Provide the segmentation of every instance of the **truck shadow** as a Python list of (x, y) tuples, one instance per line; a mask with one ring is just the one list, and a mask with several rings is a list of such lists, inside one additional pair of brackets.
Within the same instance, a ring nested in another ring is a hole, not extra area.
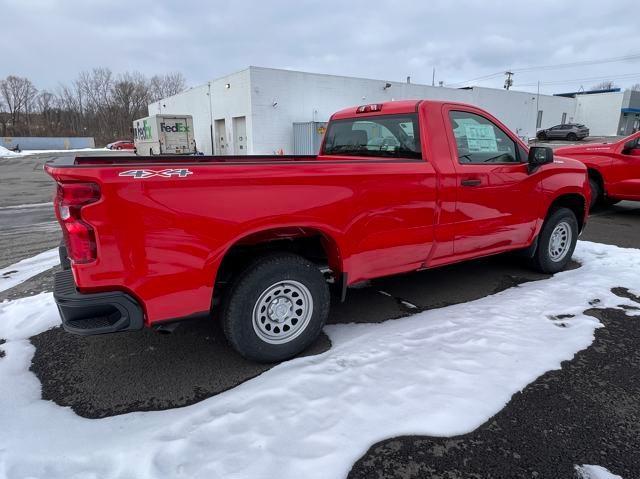
[(562, 362), (562, 369), (547, 372), (520, 392), (516, 393), (501, 411), (471, 433), (454, 437), (406, 436), (385, 440), (373, 445), (354, 465), (348, 477), (352, 479), (375, 477), (381, 478), (402, 477), (485, 478), (576, 478), (575, 465), (597, 464), (624, 478), (640, 477), (640, 436), (637, 431), (640, 420), (640, 384), (637, 380), (640, 363), (640, 329), (636, 324), (640, 318), (626, 315), (625, 310), (640, 309), (640, 299), (624, 288), (612, 288), (614, 294), (638, 302), (638, 308), (623, 305), (618, 309), (591, 309), (584, 312), (599, 319), (606, 326), (596, 330), (593, 345), (579, 352), (571, 361)]
[[(43, 398), (73, 409), (76, 414), (88, 418), (99, 418), (136, 411), (161, 410), (189, 405), (234, 387), (270, 369), (273, 365), (258, 364), (245, 360), (228, 345), (217, 322), (206, 320), (193, 320), (181, 325), (170, 335), (149, 331), (89, 337), (80, 337), (68, 334), (58, 327), (30, 338), (36, 349), (30, 370), (41, 380)], [(509, 255), (504, 255), (437, 269), (375, 280), (358, 289), (350, 289), (345, 304), (334, 300), (329, 320), (332, 324), (349, 322), (374, 323), (402, 317), (428, 309), (474, 300), (528, 281), (548, 278), (525, 268), (520, 259)], [(327, 351), (332, 345), (324, 333), (303, 355), (312, 355)]]

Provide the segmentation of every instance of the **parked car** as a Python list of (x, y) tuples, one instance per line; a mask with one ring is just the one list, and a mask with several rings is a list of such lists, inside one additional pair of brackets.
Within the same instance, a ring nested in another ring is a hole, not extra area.
[(64, 158), (46, 164), (46, 171), (58, 182), (55, 209), (66, 241), (61, 250), (64, 270), (55, 276), (54, 294), (66, 331), (84, 335), (167, 327), (180, 318), (217, 316), (229, 341), (245, 358), (270, 362), (292, 357), (310, 345), (319, 334), (329, 313), (331, 287), (343, 301), (348, 287), (373, 278), (435, 267), (509, 251), (519, 251), (539, 272), (556, 273), (568, 264), (588, 213), (589, 187), (586, 166), (575, 160), (556, 161), (550, 147), (528, 147), (492, 115), (471, 105), (434, 101), (399, 101), (348, 108), (332, 115), (318, 156), (242, 156), (131, 158)]
[(547, 129), (539, 130), (536, 136), (539, 140), (562, 139), (570, 141), (574, 141), (581, 140), (589, 136), (589, 130), (585, 125), (569, 123), (570, 124), (560, 124)]
[(133, 150), (135, 149), (134, 142), (130, 140), (118, 140), (118, 141), (108, 144), (107, 147), (108, 149), (117, 150)]
[(619, 141), (612, 143), (591, 143), (584, 145), (559, 148), (555, 152), (560, 155), (581, 161), (587, 166), (591, 191), (591, 208), (599, 202), (603, 204), (614, 204), (622, 200), (640, 201), (640, 132), (637, 132)]

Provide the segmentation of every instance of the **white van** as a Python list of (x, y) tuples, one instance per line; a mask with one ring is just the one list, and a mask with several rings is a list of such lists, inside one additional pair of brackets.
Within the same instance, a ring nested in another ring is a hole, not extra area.
[(142, 156), (167, 155), (188, 155), (197, 153), (196, 145), (193, 132), (193, 120), (191, 115), (154, 115), (141, 119), (135, 120), (133, 124), (133, 132), (136, 154)]

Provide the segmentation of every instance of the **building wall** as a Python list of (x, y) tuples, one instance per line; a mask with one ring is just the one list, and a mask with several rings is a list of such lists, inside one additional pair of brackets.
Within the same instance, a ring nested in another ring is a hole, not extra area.
[(567, 122), (572, 121), (575, 115), (575, 99), (563, 97), (544, 95), (539, 95), (535, 93), (514, 91), (508, 91), (486, 88), (474, 87), (471, 103), (488, 111), (505, 124), (518, 135), (524, 138), (534, 138), (537, 131), (537, 110), (542, 110), (542, 120), (540, 128), (547, 128), (561, 123), (564, 113)]
[(624, 96), (624, 92), (612, 92), (608, 93), (579, 95), (576, 96), (576, 115), (575, 122), (580, 123), (584, 123), (590, 130), (590, 135), (595, 136), (613, 136), (617, 134), (617, 128), (619, 123)]
[[(474, 104), (489, 111), (520, 136), (525, 138), (534, 137), (536, 132), (537, 105), (543, 112), (542, 127), (549, 127), (561, 122), (563, 113), (567, 113), (567, 121), (571, 121), (575, 115), (575, 99), (522, 92), (484, 88), (460, 89), (394, 82), (298, 72), (265, 68), (251, 67), (252, 118), (255, 132), (255, 153), (270, 154), (281, 150), (287, 153), (293, 153), (292, 122), (327, 121), (333, 112), (354, 105), (404, 99), (422, 99), (447, 100)], [(385, 83), (390, 83), (391, 87), (384, 89)]]
[[(206, 154), (239, 154), (233, 122), (234, 117), (246, 117), (247, 154), (293, 153), (293, 122), (327, 121), (333, 112), (354, 105), (406, 99), (427, 99), (456, 101), (474, 104), (492, 113), (522, 138), (535, 137), (538, 108), (542, 113), (542, 129), (561, 123), (565, 112), (567, 122), (573, 121), (585, 123), (594, 135), (614, 135), (618, 127), (623, 93), (580, 95), (576, 98), (544, 95), (533, 93), (476, 87), (467, 89), (457, 89), (425, 85), (300, 72), (257, 67), (250, 67), (245, 70), (220, 78), (177, 95), (149, 105), (149, 113), (191, 114), (194, 119), (194, 132), (198, 148)], [(211, 147), (211, 125), (224, 118), (226, 148)], [(209, 105), (209, 89), (211, 93), (211, 109)]]
[(464, 90), (443, 88), (400, 82), (388, 82), (392, 86), (384, 90), (386, 81), (299, 72), (255, 67), (251, 67), (251, 84), (252, 120), (254, 127), (254, 154), (272, 154), (281, 150), (286, 154), (293, 153), (293, 130), (292, 126), (293, 122), (326, 121), (335, 111), (354, 105), (405, 99), (435, 98), (467, 102), (471, 97), (471, 92)]
[[(177, 95), (149, 104), (149, 115), (164, 113), (171, 114), (189, 114), (193, 116), (194, 128), (194, 136), (198, 150), (208, 155), (214, 154), (215, 146), (212, 150), (212, 144), (216, 144), (215, 137), (217, 133), (211, 130), (216, 121), (224, 119), (225, 127), (225, 138), (227, 145), (224, 149), (226, 154), (234, 154), (233, 143), (234, 134), (233, 127), (233, 118), (245, 116), (248, 142), (248, 151), (251, 151), (252, 128), (250, 115), (249, 70), (247, 69), (218, 79), (190, 89)], [(220, 154), (224, 151), (215, 151), (215, 154)], [(211, 95), (211, 105), (209, 101), (209, 91)]]

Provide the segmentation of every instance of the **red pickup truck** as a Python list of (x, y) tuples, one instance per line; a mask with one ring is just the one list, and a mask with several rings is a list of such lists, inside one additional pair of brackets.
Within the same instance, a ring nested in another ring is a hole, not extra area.
[(343, 301), (348, 287), (372, 278), (428, 268), (519, 249), (538, 270), (550, 273), (561, 271), (570, 259), (578, 236), (585, 224), (590, 196), (586, 167), (576, 160), (554, 158), (551, 148), (529, 147), (486, 111), (469, 105), (434, 101), (400, 101), (349, 108), (332, 115), (319, 156), (242, 156), (161, 158), (85, 157), (66, 163), (53, 160), (45, 169), (57, 182), (55, 209), (66, 240), (60, 254), (66, 269), (56, 275), (54, 294), (66, 330), (78, 334), (96, 334), (140, 329), (144, 326), (162, 328), (183, 317), (219, 316), (229, 342), (245, 357), (260, 361), (275, 361), (294, 356), (315, 340), (328, 316), (331, 287)]
[(591, 208), (599, 202), (605, 204), (613, 204), (623, 200), (640, 201), (640, 132), (637, 132), (615, 143), (594, 143), (560, 148), (555, 150), (557, 154), (584, 162), (588, 169), (591, 194)]

